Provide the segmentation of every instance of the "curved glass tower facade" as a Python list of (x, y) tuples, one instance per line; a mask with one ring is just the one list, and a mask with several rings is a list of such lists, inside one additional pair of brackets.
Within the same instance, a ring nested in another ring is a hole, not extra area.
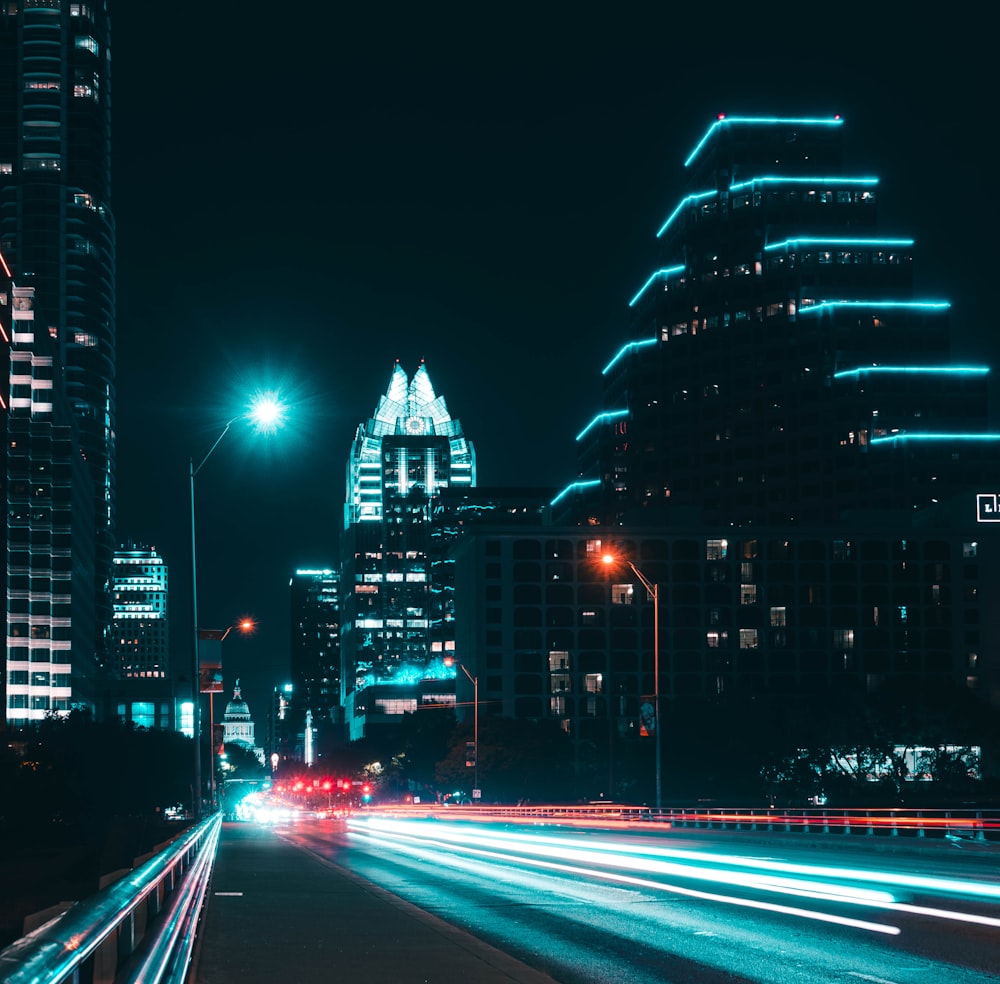
[(111, 93), (110, 24), (106, 1), (26, 0), (19, 4), (5, 4), (0, 12), (0, 247), (18, 285), (34, 289), (35, 330), (43, 332), (51, 342), (55, 373), (54, 386), (64, 388), (79, 454), (85, 461), (93, 488), (93, 528), (94, 654), (99, 664), (107, 664), (112, 620), (111, 580), (114, 545), (115, 323), (115, 226), (111, 210), (110, 133)]

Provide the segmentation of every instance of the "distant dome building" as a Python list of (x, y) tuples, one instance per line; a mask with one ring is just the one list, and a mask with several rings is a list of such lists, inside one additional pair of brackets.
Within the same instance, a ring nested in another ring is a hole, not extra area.
[(255, 744), (255, 726), (250, 714), (249, 707), (242, 697), (238, 678), (234, 688), (233, 699), (227, 704), (223, 720), (223, 746), (232, 745), (239, 745), (254, 754), (262, 766), (264, 763), (264, 750)]

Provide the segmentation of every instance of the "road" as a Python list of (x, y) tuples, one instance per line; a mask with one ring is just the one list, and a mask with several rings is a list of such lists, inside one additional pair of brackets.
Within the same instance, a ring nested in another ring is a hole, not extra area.
[(276, 827), (278, 834), (464, 929), (567, 984), (603, 982), (754, 982), (780, 984), (965, 984), (1000, 980), (1000, 847), (988, 844), (898, 841), (890, 851), (882, 838), (848, 845), (835, 838), (751, 836), (714, 831), (670, 831), (635, 834), (620, 831), (393, 818), (371, 814), (340, 820), (301, 822)]

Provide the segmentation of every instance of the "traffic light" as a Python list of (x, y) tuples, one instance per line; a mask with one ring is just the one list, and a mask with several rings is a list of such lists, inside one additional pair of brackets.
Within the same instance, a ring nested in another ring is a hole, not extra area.
[(474, 767), (476, 764), (476, 754), (477, 750), (475, 741), (466, 741), (466, 767)]
[(361, 788), (362, 794), (362, 798), (365, 803), (370, 802), (371, 798), (371, 785), (368, 783), (364, 783)]

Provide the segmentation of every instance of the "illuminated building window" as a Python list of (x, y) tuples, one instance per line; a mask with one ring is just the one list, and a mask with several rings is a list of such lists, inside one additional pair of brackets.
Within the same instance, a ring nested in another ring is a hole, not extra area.
[(706, 544), (706, 560), (721, 560), (726, 558), (728, 550), (728, 541), (724, 539), (709, 539)]
[(548, 657), (550, 672), (569, 669), (569, 651), (550, 651)]
[(854, 629), (833, 629), (834, 646), (838, 649), (854, 649)]
[(783, 605), (779, 607), (770, 607), (770, 625), (776, 627), (784, 626), (787, 624), (786, 617), (786, 609)]
[(585, 675), (584, 688), (587, 693), (598, 693), (602, 692), (603, 686), (603, 675), (599, 673), (591, 673)]
[(751, 649), (757, 649), (759, 645), (758, 633), (757, 629), (751, 628), (747, 629), (741, 628), (739, 631), (739, 643), (740, 649), (748, 650)]
[(376, 710), (388, 715), (400, 715), (410, 713), (414, 713), (417, 709), (417, 702), (416, 698), (376, 698), (375, 703)]
[(25, 171), (57, 171), (61, 170), (61, 162), (59, 156), (45, 156), (25, 155), (22, 166)]
[(755, 604), (757, 600), (757, 586), (754, 584), (741, 584), (740, 589), (740, 601), (741, 605), (748, 605)]
[(569, 674), (560, 672), (561, 673), (553, 673), (550, 677), (550, 692), (554, 694), (567, 693), (571, 691), (571, 678)]
[(626, 584), (614, 584), (611, 588), (611, 598), (612, 604), (619, 605), (629, 605), (633, 604), (634, 586), (630, 583)]

